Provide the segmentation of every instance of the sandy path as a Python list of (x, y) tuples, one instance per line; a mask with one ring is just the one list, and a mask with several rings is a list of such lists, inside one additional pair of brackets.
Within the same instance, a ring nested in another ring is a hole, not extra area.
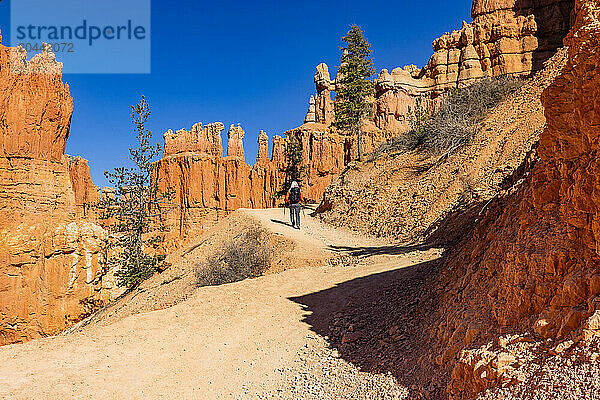
[(355, 248), (383, 246), (390, 243), (382, 239), (368, 238), (357, 234), (349, 230), (342, 228), (334, 228), (321, 222), (315, 218), (311, 217), (312, 209), (307, 207), (301, 215), (302, 228), (300, 230), (294, 229), (290, 226), (289, 215), (289, 211), (278, 208), (257, 210), (253, 209), (243, 209), (242, 211), (260, 221), (264, 227), (275, 233), (286, 237), (293, 240), (299, 244), (298, 251), (313, 251), (317, 250), (325, 252), (332, 251), (332, 248), (343, 248), (348, 247)]
[[(214, 287), (199, 288), (190, 298), (168, 309), (133, 315), (109, 325), (91, 326), (84, 331), (0, 348), (0, 397), (14, 399), (190, 399), (257, 398), (257, 394), (270, 392), (282, 387), (287, 377), (282, 371), (292, 367), (301, 349), (314, 344), (308, 324), (302, 321), (306, 313), (292, 298), (324, 290), (353, 279), (407, 266), (436, 257), (436, 252), (414, 252), (360, 263), (353, 267), (323, 267), (294, 269), (255, 279)], [(327, 227), (309, 217), (305, 218), (304, 230), (298, 231), (272, 220), (282, 220), (282, 210), (270, 210), (247, 210), (268, 228), (301, 244), (300, 248), (326, 251), (331, 246), (363, 246), (374, 245), (373, 241), (360, 238), (344, 231)]]

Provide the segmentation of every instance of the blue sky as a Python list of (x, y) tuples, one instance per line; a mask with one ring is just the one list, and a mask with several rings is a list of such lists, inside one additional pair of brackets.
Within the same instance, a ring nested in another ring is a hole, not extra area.
[[(208, 123), (220, 120), (227, 126), (240, 123), (246, 132), (244, 143), (247, 163), (255, 163), (258, 133), (262, 128), (270, 137), (302, 124), (308, 105), (308, 99), (314, 91), (313, 77), (317, 63), (326, 62), (332, 71), (339, 63), (341, 38), (352, 23), (361, 25), (372, 45), (376, 70), (412, 64), (423, 66), (432, 54), (431, 41), (445, 32), (460, 28), (463, 20), (470, 21), (471, 0), (418, 2), (360, 1), (234, 1), (225, 2), (181, 0), (177, 2), (152, 0), (151, 50), (151, 73), (135, 75), (66, 74), (62, 79), (69, 84), (74, 101), (74, 111), (67, 149), (67, 154), (78, 155), (90, 160), (93, 181), (100, 186), (105, 185), (104, 171), (125, 164), (128, 148), (134, 142), (129, 115), (129, 105), (136, 103), (141, 93), (145, 94), (152, 109), (151, 129), (162, 144), (162, 133), (168, 129), (190, 128), (196, 122)], [(10, 1), (0, 2), (0, 25), (5, 43), (9, 43)], [(222, 140), (226, 144), (226, 130)]]

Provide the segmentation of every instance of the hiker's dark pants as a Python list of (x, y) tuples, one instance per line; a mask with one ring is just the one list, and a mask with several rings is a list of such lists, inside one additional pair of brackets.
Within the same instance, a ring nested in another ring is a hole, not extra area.
[(292, 226), (295, 226), (300, 227), (300, 213), (301, 205), (299, 204), (291, 204), (290, 207), (290, 214), (291, 222)]

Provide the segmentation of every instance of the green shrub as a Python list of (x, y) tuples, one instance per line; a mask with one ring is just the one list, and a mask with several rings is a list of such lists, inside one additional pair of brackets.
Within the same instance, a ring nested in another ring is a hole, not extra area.
[(206, 261), (200, 265), (196, 272), (196, 282), (198, 286), (211, 286), (240, 281), (248, 278), (252, 278), (260, 276), (270, 267), (273, 253), (269, 246), (264, 241), (265, 231), (256, 227), (249, 227), (231, 240), (224, 243), (222, 247), (208, 257)]

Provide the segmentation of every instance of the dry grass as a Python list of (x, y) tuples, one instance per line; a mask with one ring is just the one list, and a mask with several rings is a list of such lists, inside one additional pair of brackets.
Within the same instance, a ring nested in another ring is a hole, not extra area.
[(227, 241), (215, 252), (208, 257), (205, 262), (200, 265), (196, 272), (196, 282), (198, 286), (211, 286), (240, 281), (249, 278), (257, 277), (263, 274), (270, 266), (273, 255), (273, 251), (264, 240), (266, 233), (265, 231), (256, 227), (249, 227), (232, 239)]
[(428, 117), (422, 129), (418, 131), (413, 129), (380, 145), (373, 153), (372, 158), (376, 158), (384, 153), (388, 153), (398, 151), (402, 152), (416, 150), (424, 152), (443, 154), (451, 154), (462, 146), (471, 142), (477, 131), (478, 126), (489, 112), (508, 96), (522, 86), (524, 81), (519, 78), (505, 76), (502, 77), (483, 79), (467, 87), (453, 90), (446, 94), (438, 109)]

